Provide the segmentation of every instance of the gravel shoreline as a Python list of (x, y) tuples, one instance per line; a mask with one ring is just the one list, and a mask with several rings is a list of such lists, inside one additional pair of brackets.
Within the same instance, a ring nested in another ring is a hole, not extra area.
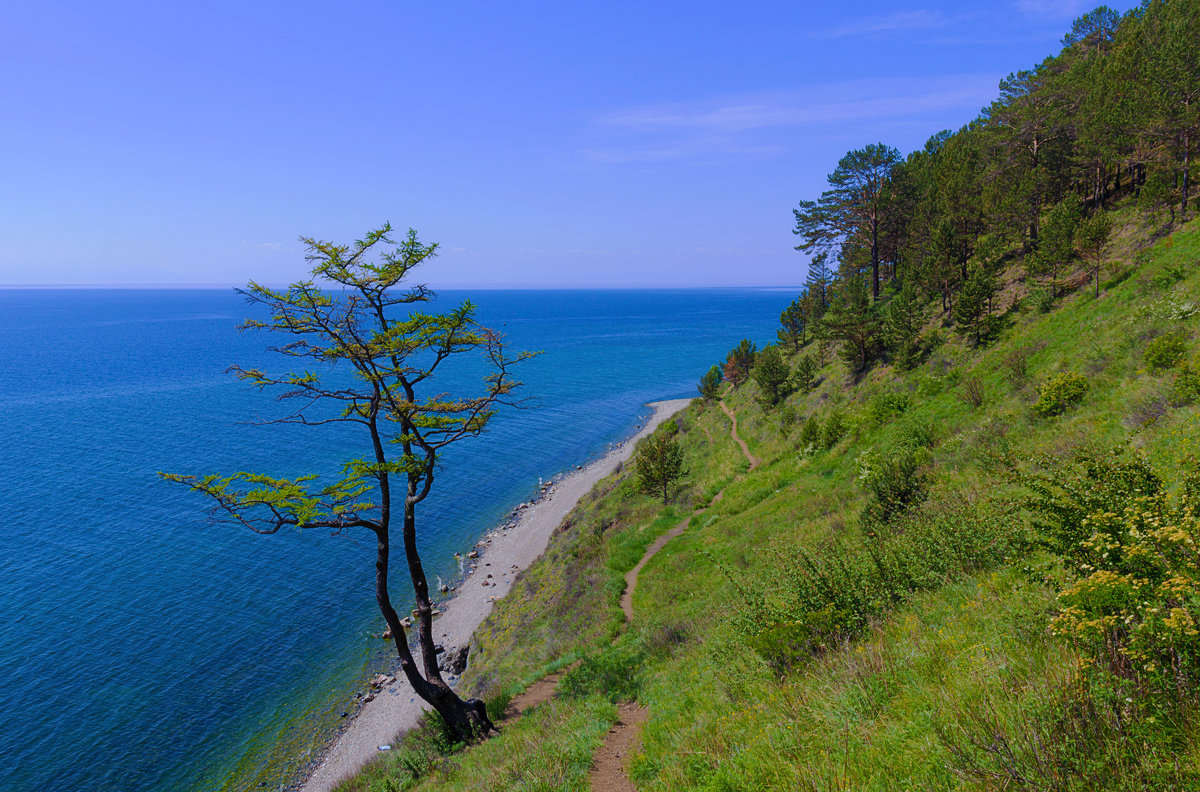
[[(506, 519), (460, 558), (465, 575), (450, 599), (442, 604), (434, 622), (435, 640), (446, 648), (442, 658), (452, 660), (489, 613), (494, 602), (506, 595), (517, 575), (543, 553), (551, 535), (580, 499), (631, 455), (636, 442), (690, 403), (690, 398), (650, 403), (653, 413), (637, 433), (613, 447), (599, 460), (558, 475), (543, 484), (536, 499), (516, 506)], [(339, 781), (352, 774), (378, 754), (380, 745), (390, 745), (398, 734), (415, 727), (426, 705), (414, 694), (403, 677), (393, 677), (377, 678), (346, 726), (313, 764), (306, 780), (297, 788), (305, 792), (330, 792)], [(444, 674), (451, 686), (457, 683), (458, 675)]]

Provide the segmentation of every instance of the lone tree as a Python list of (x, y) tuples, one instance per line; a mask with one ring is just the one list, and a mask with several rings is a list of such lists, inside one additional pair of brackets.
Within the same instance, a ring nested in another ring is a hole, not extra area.
[(776, 406), (791, 393), (792, 389), (790, 382), (791, 372), (778, 348), (774, 345), (768, 345), (758, 354), (752, 373), (760, 392), (760, 404), (766, 411)]
[(701, 378), (697, 387), (702, 398), (710, 401), (718, 398), (720, 385), (723, 380), (723, 375), (720, 367), (714, 364)]
[[(529, 352), (507, 357), (499, 335), (476, 323), (474, 306), (468, 301), (445, 313), (426, 313), (413, 309), (435, 297), (425, 285), (401, 285), (413, 268), (436, 254), (437, 244), (424, 245), (412, 229), (397, 245), (388, 223), (348, 246), (305, 238), (313, 276), (279, 291), (252, 282), (241, 292), (251, 304), (265, 308), (270, 319), (248, 319), (239, 328), (281, 333), (290, 340), (272, 349), (293, 362), (283, 374), (233, 365), (231, 372), (261, 389), (279, 388), (279, 398), (299, 406), (275, 423), (311, 424), (356, 423), (369, 443), (365, 455), (345, 461), (340, 479), (319, 485), (314, 474), (283, 480), (245, 471), (228, 476), (159, 474), (212, 498), (214, 515), (269, 535), (286, 527), (331, 529), (335, 535), (366, 528), (376, 537), (375, 599), (395, 642), (402, 670), (415, 692), (433, 707), (462, 740), (474, 740), (493, 728), (480, 701), (463, 701), (441, 678), (434, 641), (429, 587), (417, 549), (416, 509), (431, 491), (440, 454), (448, 445), (482, 432), (499, 405), (508, 404), (518, 383), (510, 375), (511, 366), (532, 356)], [(416, 633), (422, 663), (414, 658), (406, 631), (392, 603), (388, 580), (394, 527), (400, 530), (404, 558), (416, 605)], [(447, 360), (466, 354), (483, 356), (488, 365), (479, 393), (458, 398), (428, 388)], [(393, 515), (399, 505), (399, 526)]]
[(739, 388), (750, 377), (755, 361), (757, 353), (757, 346), (748, 339), (742, 339), (737, 346), (730, 350), (722, 368), (724, 378), (731, 383), (734, 388)]
[(638, 447), (635, 461), (640, 490), (647, 495), (661, 496), (664, 504), (668, 502), (670, 492), (676, 482), (684, 475), (682, 451), (674, 439), (674, 422), (669, 422), (665, 427), (640, 443)]

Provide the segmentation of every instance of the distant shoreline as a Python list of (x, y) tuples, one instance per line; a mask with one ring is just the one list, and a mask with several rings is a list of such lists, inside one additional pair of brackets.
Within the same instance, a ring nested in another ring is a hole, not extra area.
[[(493, 604), (507, 594), (517, 576), (543, 553), (552, 534), (582, 497), (632, 455), (636, 442), (689, 404), (692, 399), (678, 399), (648, 403), (653, 411), (640, 430), (612, 447), (605, 455), (587, 465), (560, 474), (544, 483), (536, 499), (517, 506), (501, 523), (480, 539), (474, 549), (479, 558), (464, 561), (466, 574), (434, 622), (435, 642), (445, 645), (447, 657), (470, 642), (471, 636), (490, 612)], [(340, 781), (356, 772), (380, 753), (377, 746), (391, 743), (398, 733), (414, 729), (425, 707), (401, 676), (359, 707), (345, 727), (313, 763), (299, 788), (305, 792), (328, 792)], [(455, 685), (459, 678), (446, 674), (447, 681)]]

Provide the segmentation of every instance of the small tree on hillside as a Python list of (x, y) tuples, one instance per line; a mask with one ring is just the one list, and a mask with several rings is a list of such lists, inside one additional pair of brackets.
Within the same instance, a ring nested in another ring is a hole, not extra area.
[(635, 463), (640, 490), (647, 495), (661, 496), (664, 505), (668, 502), (671, 491), (675, 485), (685, 474), (683, 467), (683, 454), (670, 429), (671, 423), (664, 428), (642, 441), (637, 447)]
[(841, 351), (848, 368), (856, 374), (864, 371), (876, 355), (881, 327), (878, 305), (871, 300), (868, 284), (862, 276), (854, 276), (839, 283), (831, 298), (830, 305), (823, 319), (823, 324), (832, 338), (841, 342)]
[(791, 373), (777, 346), (768, 344), (758, 355), (753, 372), (754, 378), (760, 392), (760, 402), (766, 410), (775, 406), (791, 392), (789, 381)]
[(723, 380), (720, 366), (714, 365), (702, 377), (697, 387), (702, 398), (710, 401), (718, 398), (720, 385)]
[(794, 377), (795, 382), (798, 388), (804, 393), (808, 393), (812, 388), (815, 377), (818, 370), (818, 366), (816, 361), (811, 354), (805, 354), (799, 359)]
[(797, 299), (792, 301), (780, 315), (781, 328), (776, 332), (780, 345), (791, 345), (794, 351), (798, 351), (807, 339), (807, 329), (810, 315), (812, 301), (806, 290)]
[(1074, 256), (1074, 245), (1075, 233), (1080, 221), (1081, 209), (1078, 198), (1070, 197), (1057, 205), (1050, 210), (1041, 226), (1037, 251), (1027, 259), (1027, 267), (1033, 275), (1048, 278), (1053, 299), (1059, 297), (1059, 278)]
[(973, 343), (977, 346), (990, 336), (994, 327), (993, 317), (990, 310), (993, 297), (996, 291), (996, 282), (984, 266), (977, 266), (971, 273), (961, 289), (959, 297), (954, 309), (956, 328), (961, 335), (973, 338)]
[(742, 339), (737, 346), (730, 351), (723, 365), (723, 372), (725, 379), (731, 383), (734, 388), (739, 388), (749, 377), (754, 365), (757, 351), (756, 345), (748, 339)]
[(899, 292), (888, 304), (884, 312), (883, 331), (886, 346), (896, 366), (902, 369), (911, 369), (917, 360), (921, 344), (921, 334), (926, 318), (925, 301), (911, 282), (906, 282)]
[(1099, 298), (1100, 280), (1100, 273), (1104, 252), (1108, 246), (1112, 228), (1112, 222), (1110, 216), (1102, 211), (1096, 211), (1087, 219), (1080, 224), (1075, 233), (1075, 244), (1091, 262), (1091, 271), (1095, 285), (1095, 296)]
[[(366, 441), (362, 456), (347, 458), (340, 479), (318, 486), (315, 474), (285, 480), (242, 471), (228, 476), (159, 474), (212, 498), (214, 514), (268, 535), (285, 528), (323, 528), (342, 535), (363, 528), (375, 537), (375, 599), (393, 638), (403, 672), (416, 694), (433, 707), (461, 740), (472, 740), (492, 728), (482, 701), (463, 701), (441, 676), (433, 627), (429, 586), (417, 548), (416, 508), (430, 493), (443, 451), (452, 444), (483, 432), (498, 406), (509, 403), (516, 386), (509, 369), (531, 355), (507, 356), (498, 335), (475, 322), (474, 306), (468, 301), (444, 313), (409, 312), (435, 295), (423, 285), (400, 286), (416, 266), (435, 255), (438, 245), (424, 245), (412, 229), (394, 249), (379, 253), (376, 248), (395, 244), (387, 224), (348, 246), (304, 238), (313, 267), (312, 277), (278, 291), (252, 282), (241, 294), (268, 313), (269, 319), (247, 319), (240, 327), (285, 335), (287, 342), (273, 349), (295, 368), (278, 373), (236, 366), (230, 369), (241, 379), (262, 389), (279, 388), (281, 398), (299, 405), (278, 423), (309, 425), (344, 423), (356, 426)], [(402, 542), (403, 559), (416, 604), (416, 643), (422, 655), (420, 665), (410, 649), (410, 637), (393, 606), (389, 584), (392, 543), (398, 528)], [(476, 394), (456, 397), (428, 387), (446, 363), (463, 355), (480, 357), (488, 370)]]

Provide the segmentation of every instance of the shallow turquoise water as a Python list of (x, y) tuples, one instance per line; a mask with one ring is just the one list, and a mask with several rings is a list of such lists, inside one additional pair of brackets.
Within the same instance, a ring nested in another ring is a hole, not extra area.
[[(248, 469), (277, 475), (337, 471), (340, 460), (361, 452), (363, 438), (340, 427), (255, 426), (253, 419), (280, 416), (280, 405), (224, 373), (230, 362), (269, 365), (266, 335), (234, 332), (248, 308), (232, 291), (0, 291), (0, 491), (9, 499), (9, 519), (0, 535), (0, 776), (7, 791), (208, 789), (237, 765), (266, 761), (280, 727), (360, 680), (380, 642), (369, 636), (380, 629), (372, 595), (373, 547), (367, 536), (331, 537), (318, 531), (264, 536), (210, 522), (203, 499), (157, 479), (156, 470), (199, 473)], [(453, 576), (452, 552), (468, 546), (546, 478), (596, 456), (634, 429), (652, 400), (690, 396), (700, 375), (742, 337), (769, 342), (790, 292), (762, 290), (484, 291), (471, 294), (482, 322), (505, 331), (511, 348), (544, 351), (520, 371), (530, 409), (503, 411), (485, 436), (462, 443), (449, 457), (420, 515), (423, 549), (431, 575)], [(466, 295), (446, 291), (438, 304), (455, 303)], [(451, 392), (465, 384), (451, 376), (442, 381)]]

